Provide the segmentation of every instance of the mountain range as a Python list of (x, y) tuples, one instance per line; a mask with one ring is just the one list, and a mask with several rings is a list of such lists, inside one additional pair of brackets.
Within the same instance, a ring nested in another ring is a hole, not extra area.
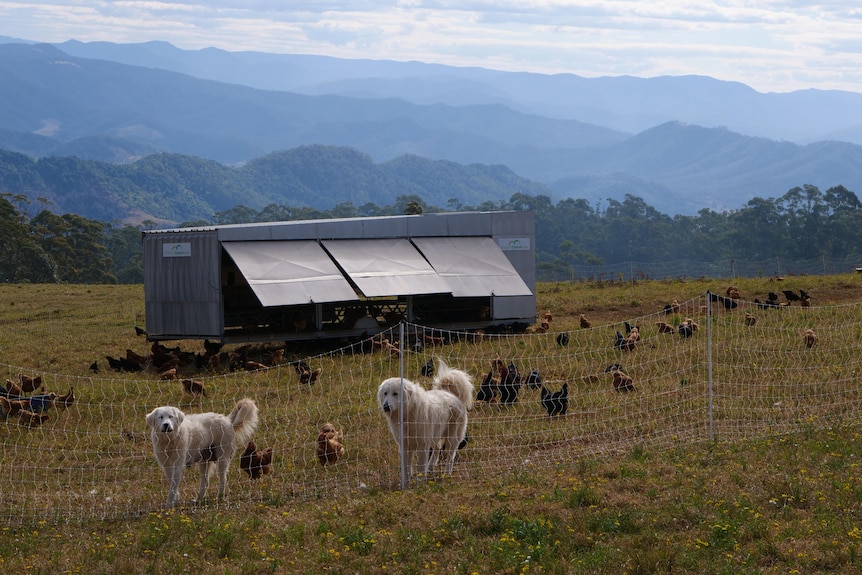
[[(518, 182), (511, 189), (547, 194), (553, 199), (584, 198), (595, 204), (632, 194), (666, 214), (692, 214), (704, 208), (722, 210), (739, 208), (753, 197), (778, 197), (797, 185), (812, 184), (824, 189), (840, 184), (853, 191), (862, 190), (862, 93), (809, 90), (781, 94), (757, 92), (742, 84), (695, 76), (648, 78), (621, 77), (585, 78), (569, 74), (545, 75), (407, 62), (336, 59), (322, 56), (232, 52), (213, 49), (186, 51), (162, 42), (128, 44), (67, 42), (51, 45), (0, 37), (0, 148), (38, 158), (64, 155), (113, 164), (129, 163), (158, 152), (196, 157), (236, 169), (271, 154), (309, 145), (348, 147), (368, 155), (373, 169), (385, 171), (395, 159), (420, 157), (425, 170), (450, 170), (452, 162), (465, 166), (506, 166)], [(286, 205), (310, 205), (313, 200), (344, 197), (317, 189), (285, 187), (284, 197), (266, 198)], [(501, 189), (496, 185), (472, 192), (469, 202), (493, 201)], [(131, 208), (147, 211), (170, 202), (168, 197)], [(27, 193), (3, 181), (11, 193)], [(168, 213), (147, 213), (157, 220)]]

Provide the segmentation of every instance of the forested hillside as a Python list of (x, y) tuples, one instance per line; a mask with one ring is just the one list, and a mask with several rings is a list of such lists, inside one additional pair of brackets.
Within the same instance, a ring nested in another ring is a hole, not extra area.
[(254, 209), (261, 209), (270, 204), (304, 206), (322, 210), (348, 201), (359, 206), (367, 203), (392, 204), (400, 195), (415, 194), (431, 204), (445, 206), (451, 201), (473, 204), (509, 197), (514, 193), (549, 194), (547, 187), (520, 177), (504, 166), (464, 165), (406, 155), (382, 164), (375, 163), (366, 155), (351, 148), (315, 145), (270, 154), (238, 167), (230, 167), (211, 160), (177, 154), (152, 154), (129, 164), (115, 164), (85, 160), (74, 157), (47, 157), (36, 159), (18, 153), (0, 150), (0, 192), (27, 196), (33, 203), (38, 198), (58, 213), (72, 213), (98, 220), (138, 224), (147, 219), (164, 225), (174, 225), (184, 221), (211, 220), (215, 213), (241, 204)]
[[(628, 262), (663, 262), (682, 259), (714, 262), (731, 259), (760, 260), (777, 257), (794, 259), (862, 257), (862, 203), (855, 193), (839, 185), (823, 192), (815, 186), (805, 185), (791, 189), (779, 198), (755, 198), (739, 209), (721, 212), (705, 209), (695, 216), (669, 216), (658, 211), (639, 197), (629, 196), (622, 202), (611, 200), (606, 208), (598, 210), (584, 200), (567, 199), (554, 203), (548, 196), (517, 193), (505, 201), (490, 201), (469, 205), (451, 201), (446, 206), (433, 205), (417, 194), (399, 195), (393, 204), (383, 206), (370, 202), (358, 206), (347, 200), (328, 210), (271, 203), (259, 209), (240, 204), (215, 213), (212, 218), (186, 222), (196, 225), (368, 216), (447, 211), (531, 210), (535, 213), (537, 258), (540, 271), (566, 270), (572, 265)], [(58, 215), (43, 205), (35, 205), (24, 195), (0, 194), (0, 282), (139, 283), (143, 281), (140, 234), (142, 226), (114, 225), (73, 214)]]

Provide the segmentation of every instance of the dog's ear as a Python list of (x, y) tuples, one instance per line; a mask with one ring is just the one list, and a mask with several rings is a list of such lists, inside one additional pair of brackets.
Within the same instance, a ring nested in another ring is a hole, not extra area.
[(153, 428), (154, 427), (156, 414), (157, 409), (155, 409), (149, 413), (146, 417), (146, 423), (148, 427)]
[(183, 422), (185, 416), (183, 412), (179, 409), (178, 408), (174, 408), (174, 414), (176, 418), (177, 422), (177, 426)]

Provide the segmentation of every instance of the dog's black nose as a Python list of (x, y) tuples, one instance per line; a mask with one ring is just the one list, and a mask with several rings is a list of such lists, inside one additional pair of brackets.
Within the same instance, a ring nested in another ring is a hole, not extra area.
[(391, 410), (388, 403), (384, 403), (383, 406), (383, 411), (389, 413)]
[(166, 433), (171, 431), (171, 427), (169, 423), (165, 422), (166, 423), (163, 423), (161, 427), (161, 431)]

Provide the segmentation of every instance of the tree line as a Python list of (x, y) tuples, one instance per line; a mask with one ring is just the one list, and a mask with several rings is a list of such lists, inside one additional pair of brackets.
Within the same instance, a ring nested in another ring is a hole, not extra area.
[[(537, 265), (542, 270), (568, 269), (571, 265), (600, 265), (630, 261), (659, 262), (686, 259), (708, 262), (732, 259), (761, 260), (772, 258), (807, 259), (818, 257), (843, 258), (862, 257), (862, 203), (855, 193), (839, 185), (822, 192), (814, 185), (794, 187), (779, 198), (754, 198), (741, 208), (720, 212), (705, 208), (693, 216), (664, 215), (637, 196), (628, 195), (621, 201), (609, 199), (606, 206), (593, 206), (583, 199), (565, 199), (554, 203), (548, 196), (517, 193), (508, 199), (466, 206), (453, 198), (444, 206), (429, 205), (417, 195), (400, 195), (392, 205), (341, 203), (327, 210), (271, 204), (259, 210), (240, 205), (215, 213), (212, 219), (184, 222), (177, 227), (278, 221), (379, 216), (450, 211), (532, 210), (535, 214)], [(0, 194), (0, 281), (44, 283), (143, 283), (141, 231), (155, 226), (152, 222), (131, 226), (89, 219), (75, 214), (54, 214), (46, 201), (32, 218), (33, 204), (25, 195)]]

